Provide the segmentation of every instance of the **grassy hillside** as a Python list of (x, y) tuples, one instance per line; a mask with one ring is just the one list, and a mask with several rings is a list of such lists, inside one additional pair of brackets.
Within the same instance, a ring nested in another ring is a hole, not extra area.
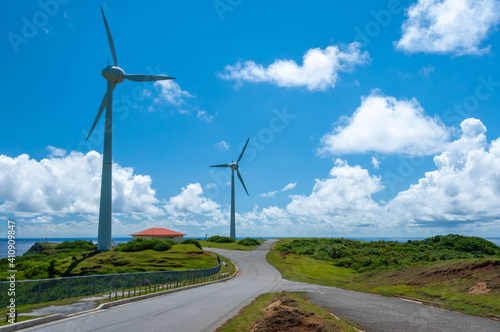
[(366, 242), (344, 239), (298, 239), (281, 244), (277, 248), (279, 252), (306, 255), (314, 259), (331, 261), (336, 266), (349, 268), (359, 272), (365, 272), (375, 270), (388, 270), (420, 265), (445, 260), (493, 257), (500, 258), (500, 247), (489, 241), (476, 237), (469, 237), (451, 234), (444, 236), (437, 236), (419, 241), (410, 241), (403, 243), (392, 241), (384, 241)]
[[(482, 239), (449, 235), (405, 243), (387, 242), (367, 242), (339, 239), (305, 239), (297, 240), (287, 239), (280, 241), (268, 255), (268, 261), (280, 271), (285, 279), (343, 288), (392, 296), (398, 295), (443, 303), (446, 308), (477, 315), (486, 315), (486, 313), (500, 314), (500, 258), (498, 246)], [(349, 257), (344, 252), (349, 252)]]
[[(171, 249), (165, 251), (145, 250), (133, 252), (125, 252), (117, 250), (105, 252), (97, 252), (93, 250), (94, 246), (91, 242), (82, 241), (78, 243), (74, 241), (60, 244), (46, 244), (33, 246), (35, 249), (20, 257), (16, 257), (17, 279), (21, 280), (99, 274), (170, 270), (200, 269), (212, 267), (218, 264), (215, 254), (201, 250), (194, 244), (179, 244), (171, 246)], [(6, 281), (8, 266), (8, 259), (0, 259), (0, 278)]]

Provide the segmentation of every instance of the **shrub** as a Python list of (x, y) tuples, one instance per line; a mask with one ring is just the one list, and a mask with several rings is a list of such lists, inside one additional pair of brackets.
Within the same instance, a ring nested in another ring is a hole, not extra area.
[(182, 241), (181, 244), (193, 244), (200, 249), (202, 249), (202, 247), (199, 241), (195, 239), (186, 239)]
[(241, 240), (237, 242), (239, 244), (245, 246), (256, 246), (260, 245), (259, 241), (255, 239), (246, 237), (248, 238), (246, 238)]
[(70, 249), (75, 250), (73, 249), (84, 250), (94, 250), (95, 245), (94, 245), (92, 241), (76, 240), (74, 241), (65, 241), (59, 244), (54, 248), (57, 249)]
[(219, 243), (234, 243), (235, 241), (235, 240), (229, 237), (222, 236), (216, 235), (207, 239), (208, 242)]
[(130, 252), (134, 252), (146, 250), (166, 251), (172, 248), (172, 242), (176, 243), (171, 240), (165, 240), (155, 239), (147, 240), (140, 238), (128, 242), (115, 248), (114, 251)]
[(411, 241), (400, 243), (393, 241), (383, 241), (365, 242), (342, 239), (296, 239), (287, 244), (283, 244), (277, 247), (277, 251), (311, 256), (315, 259), (332, 261), (334, 265), (353, 269), (358, 272), (362, 272), (379, 269), (394, 269), (424, 264), (441, 260), (476, 258), (482, 258), (494, 255), (500, 256), (500, 247), (482, 238), (450, 234), (445, 236), (440, 235), (423, 240)]

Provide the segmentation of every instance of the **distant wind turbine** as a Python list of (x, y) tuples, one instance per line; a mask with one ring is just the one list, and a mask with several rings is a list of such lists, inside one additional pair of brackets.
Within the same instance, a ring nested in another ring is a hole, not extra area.
[(125, 79), (136, 82), (144, 82), (175, 79), (162, 75), (151, 75), (125, 74), (124, 70), (117, 66), (118, 64), (113, 41), (108, 24), (101, 6), (102, 15), (113, 60), (114, 66), (109, 65), (101, 71), (102, 75), (107, 81), (107, 91), (103, 98), (96, 117), (86, 140), (88, 140), (99, 120), (105, 108), (106, 109), (105, 118), (105, 129), (103, 155), (103, 160), (101, 188), (97, 250), (111, 250), (112, 186), (112, 106), (113, 92), (116, 85), (124, 81)]
[(240, 173), (238, 169), (239, 165), (238, 164), (242, 158), (250, 138), (249, 137), (237, 161), (229, 164), (214, 165), (209, 167), (230, 167), (232, 172), (231, 183), (231, 205), (230, 228), (230, 237), (236, 240), (235, 227), (235, 204), (234, 181), (234, 172), (236, 169), (237, 175), (247, 194), (249, 195)]

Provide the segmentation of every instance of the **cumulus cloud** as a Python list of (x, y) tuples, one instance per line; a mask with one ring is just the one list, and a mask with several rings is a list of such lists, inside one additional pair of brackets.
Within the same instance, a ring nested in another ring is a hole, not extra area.
[(474, 55), (480, 55), (489, 51), (490, 46), (483, 47), (482, 43), (497, 27), (500, 17), (500, 8), (498, 0), (418, 0), (418, 2), (410, 6), (406, 12), (407, 19), (402, 26), (402, 38), (395, 43), (397, 49), (410, 53), (427, 53), (450, 54), (458, 56), (469, 54)]
[[(68, 156), (64, 150), (49, 147), (50, 154), (48, 158), (38, 161), (25, 154), (13, 158), (5, 155), (0, 155), (0, 212), (4, 213), (40, 215), (45, 214), (90, 213), (98, 213), (102, 162), (102, 156), (94, 151), (84, 154), (77, 152), (71, 152)], [(143, 213), (158, 214), (162, 211), (154, 205), (158, 202), (155, 196), (155, 190), (151, 188), (152, 180), (148, 175), (135, 175), (133, 169), (113, 164), (113, 213)]]
[[(290, 196), (291, 200), (286, 206), (255, 207), (250, 211), (237, 211), (237, 233), (246, 236), (261, 236), (265, 234), (284, 236), (298, 235), (319, 236), (343, 236), (350, 233), (379, 234), (403, 230), (425, 233), (446, 232), (446, 227), (453, 227), (453, 232), (473, 234), (480, 230), (484, 234), (500, 228), (500, 138), (488, 143), (485, 125), (476, 119), (465, 119), (461, 125), (461, 136), (453, 142), (446, 143), (441, 152), (434, 157), (435, 168), (406, 190), (402, 191), (387, 203), (374, 200), (373, 196), (384, 192), (383, 177), (371, 175), (368, 170), (356, 165), (351, 166), (345, 160), (337, 159), (327, 177), (316, 181), (309, 194)], [(94, 151), (85, 155), (73, 152), (69, 154), (59, 151), (61, 156), (36, 161), (25, 155), (14, 158), (0, 156), (0, 213), (31, 212), (32, 216), (18, 218), (20, 230), (24, 236), (40, 234), (74, 234), (75, 230), (88, 236), (96, 236), (101, 156)], [(117, 181), (121, 184), (115, 191), (129, 194), (131, 199), (125, 203), (120, 203), (119, 193), (115, 208), (122, 210), (112, 216), (114, 234), (127, 234), (151, 227), (164, 227), (174, 229), (197, 236), (201, 234), (228, 234), (229, 207), (223, 208), (216, 202), (206, 196), (199, 183), (192, 183), (182, 188), (179, 194), (163, 202), (160, 210), (147, 176), (135, 176), (132, 170), (116, 166)], [(74, 212), (70, 221), (60, 222), (60, 215)], [(272, 197), (279, 191), (265, 193)], [(143, 203), (136, 206), (132, 199)], [(87, 192), (91, 197), (80, 197)]]
[(351, 212), (368, 212), (378, 208), (378, 205), (372, 200), (371, 195), (384, 189), (380, 177), (370, 176), (367, 170), (363, 169), (359, 166), (350, 166), (343, 160), (337, 159), (334, 166), (330, 172), (330, 177), (322, 180), (317, 179), (310, 196), (297, 195), (291, 196), (292, 201), (287, 207), (287, 211), (293, 215), (315, 216), (320, 215), (344, 215)]
[(203, 196), (203, 189), (199, 183), (193, 183), (182, 188), (181, 194), (170, 198), (165, 207), (168, 214), (175, 216), (185, 216), (191, 214), (201, 214), (212, 215), (217, 214), (220, 207), (220, 205), (208, 198)]
[(251, 82), (268, 82), (283, 87), (305, 87), (309, 90), (313, 91), (318, 90), (323, 91), (335, 87), (338, 80), (340, 72), (350, 72), (358, 65), (363, 65), (369, 63), (370, 59), (368, 52), (361, 52), (359, 43), (354, 42), (344, 47), (334, 46), (329, 46), (324, 49), (318, 48), (310, 49), (304, 54), (302, 66), (291, 60), (283, 60), (279, 59), (267, 67), (257, 64), (253, 61), (238, 62), (234, 65), (227, 65), (222, 73), (217, 74), (219, 77), (226, 80), (235, 80), (238, 82), (246, 81)]
[(161, 80), (163, 81), (158, 81), (154, 83), (155, 87), (160, 88), (160, 95), (156, 101), (162, 100), (174, 105), (179, 105), (185, 103), (183, 98), (188, 97), (193, 97), (189, 92), (182, 90), (178, 83), (177, 83), (172, 80)]
[(377, 158), (373, 157), (372, 157), (371, 161), (374, 168), (376, 169), (380, 169), (380, 162)]
[(413, 219), (418, 224), (427, 224), (436, 225), (449, 223), (454, 226), (458, 223), (471, 223), (488, 220), (500, 217), (500, 207), (498, 203), (500, 199), (500, 139), (495, 140), (489, 145), (485, 136), (486, 128), (478, 119), (466, 119), (461, 124), (462, 134), (461, 138), (448, 144), (444, 152), (434, 158), (437, 169), (426, 173), (425, 176), (407, 190), (399, 193), (388, 205), (389, 212), (397, 214), (401, 218)]
[(354, 153), (365, 153), (370, 151), (388, 154), (400, 153), (412, 156), (423, 155), (430, 155), (441, 152), (449, 138), (449, 131), (438, 118), (433, 118), (427, 115), (416, 99), (406, 100), (398, 100), (394, 97), (384, 96), (376, 89), (370, 96), (362, 98), (361, 104), (350, 118), (346, 118), (331, 132), (322, 137), (319, 153), (323, 155), (330, 154), (334, 155)]
[(290, 183), (286, 185), (282, 190), (283, 191), (288, 191), (294, 189), (296, 187), (297, 183)]

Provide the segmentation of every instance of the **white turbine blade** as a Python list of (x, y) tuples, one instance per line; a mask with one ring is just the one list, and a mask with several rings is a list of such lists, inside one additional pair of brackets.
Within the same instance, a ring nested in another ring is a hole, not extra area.
[(170, 80), (175, 79), (175, 78), (162, 75), (151, 75), (131, 74), (125, 74), (125, 79), (136, 82), (146, 82), (153, 81), (166, 80)]
[(214, 165), (209, 167), (230, 167), (230, 165), (226, 164), (222, 164), (220, 165)]
[(239, 162), (243, 156), (244, 153), (250, 138), (250, 136), (247, 140), (247, 141), (238, 159), (236, 163), (240, 163)]
[(108, 40), (113, 58), (114, 66), (118, 66), (117, 59), (115, 51), (115, 49), (113, 41), (109, 27), (103, 11), (102, 7), (101, 5), (101, 10), (105, 26), (107, 34)]
[(88, 135), (85, 142), (88, 140), (98, 122), (106, 106), (107, 100), (107, 96), (109, 95), (112, 99), (112, 93), (116, 84), (114, 84), (112, 90), (106, 92), (103, 98), (96, 117), (94, 122)]
[(241, 182), (248, 196), (249, 196), (248, 192), (242, 178), (238, 169), (236, 169), (237, 171), (237, 175)]

